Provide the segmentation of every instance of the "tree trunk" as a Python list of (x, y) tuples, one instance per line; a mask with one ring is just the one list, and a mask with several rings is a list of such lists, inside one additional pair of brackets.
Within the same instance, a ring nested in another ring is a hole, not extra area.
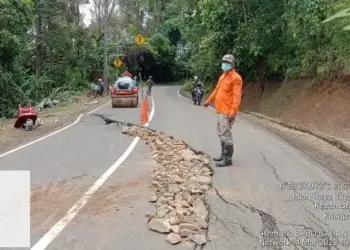
[(80, 24), (80, 5), (79, 1), (77, 1), (76, 8), (77, 15), (76, 26), (78, 27)]
[(142, 6), (140, 7), (139, 18), (139, 31), (142, 35), (143, 33), (143, 26), (144, 16), (145, 14)]
[[(99, 35), (103, 34), (102, 33), (102, 15), (101, 13), (102, 9), (100, 5), (98, 7), (98, 19)], [(101, 3), (101, 1), (98, 2)]]

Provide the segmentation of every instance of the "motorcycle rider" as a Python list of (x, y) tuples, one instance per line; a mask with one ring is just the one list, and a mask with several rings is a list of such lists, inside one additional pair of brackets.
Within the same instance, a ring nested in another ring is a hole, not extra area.
[(202, 82), (200, 81), (199, 80), (198, 76), (194, 76), (194, 82), (193, 82), (191, 94), (192, 94), (192, 99), (195, 100), (195, 90), (198, 86), (200, 89), (203, 96), (204, 90), (203, 91), (204, 87), (204, 86)]

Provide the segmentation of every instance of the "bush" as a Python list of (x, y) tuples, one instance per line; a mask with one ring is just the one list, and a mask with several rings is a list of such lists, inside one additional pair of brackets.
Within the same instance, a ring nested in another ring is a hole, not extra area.
[(183, 90), (188, 92), (192, 90), (192, 82), (188, 81), (186, 81), (183, 85), (182, 90)]

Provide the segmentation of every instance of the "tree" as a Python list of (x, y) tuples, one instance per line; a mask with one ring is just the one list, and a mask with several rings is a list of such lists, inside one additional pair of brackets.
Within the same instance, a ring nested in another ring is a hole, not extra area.
[[(275, 80), (334, 77), (349, 73), (350, 32), (341, 32), (333, 26), (346, 30), (350, 29), (348, 21), (350, 0), (338, 1), (319, 0), (287, 1), (273, 0), (269, 1), (251, 0), (234, 1), (226, 0), (108, 0), (108, 37), (104, 37), (102, 30), (104, 15), (102, 0), (93, 0), (92, 7), (93, 20), (89, 27), (84, 27), (80, 11), (81, 4), (85, 4), (87, 0), (34, 0), (24, 0), (18, 1), (0, 0), (0, 86), (3, 90), (0, 102), (0, 116), (12, 116), (15, 112), (18, 103), (30, 102), (37, 104), (65, 93), (82, 90), (88, 86), (87, 82), (93, 81), (103, 73), (103, 38), (108, 42), (108, 60), (110, 77), (114, 77), (118, 74), (112, 62), (118, 57), (126, 62), (123, 70), (128, 68), (133, 74), (152, 75), (158, 82), (174, 81), (189, 77), (194, 74), (199, 75), (209, 86), (213, 85), (221, 72), (220, 63), (222, 56), (227, 53), (233, 53), (236, 58), (236, 67), (245, 80), (258, 81), (262, 79)], [(135, 35), (142, 33), (146, 38), (145, 44), (138, 46), (134, 42)]]

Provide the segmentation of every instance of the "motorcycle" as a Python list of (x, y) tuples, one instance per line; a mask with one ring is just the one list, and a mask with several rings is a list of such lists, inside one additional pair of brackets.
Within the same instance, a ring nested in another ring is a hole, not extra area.
[(200, 106), (202, 101), (203, 93), (200, 87), (196, 87), (194, 91), (194, 105), (198, 104)]

